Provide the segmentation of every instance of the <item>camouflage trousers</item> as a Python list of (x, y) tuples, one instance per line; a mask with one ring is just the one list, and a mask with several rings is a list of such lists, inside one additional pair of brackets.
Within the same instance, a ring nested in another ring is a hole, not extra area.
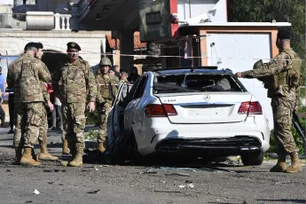
[(35, 102), (33, 103), (25, 103), (19, 104), (18, 108), (15, 108), (15, 125), (16, 131), (14, 135), (13, 144), (15, 148), (20, 147), (29, 147), (33, 148), (35, 143), (37, 142), (38, 137), (42, 120), (43, 116), (43, 112), (45, 109), (42, 102)]
[(84, 149), (85, 147), (85, 138), (84, 131), (86, 123), (85, 112), (86, 104), (84, 103), (70, 103), (68, 104), (63, 104), (62, 106), (63, 128), (63, 132), (65, 132), (66, 133), (65, 138), (68, 142), (69, 148), (71, 151), (75, 151), (78, 149)]
[(294, 138), (291, 131), (292, 120), (293, 110), (295, 107), (295, 100), (291, 99), (295, 97), (273, 97), (271, 103), (272, 108), (273, 112), (274, 124), (274, 135), (278, 148), (279, 153), (284, 153), (288, 154), (298, 151)]
[(106, 146), (107, 148), (106, 138), (107, 140), (107, 122), (109, 113), (111, 109), (111, 104), (107, 102), (100, 104), (104, 107), (101, 108), (104, 110), (101, 114), (100, 112), (99, 125), (97, 141), (99, 143), (103, 143), (105, 148)]
[(43, 107), (42, 113), (41, 124), (39, 128), (39, 133), (38, 140), (40, 145), (45, 145), (46, 147), (47, 143), (47, 137), (48, 125), (47, 112), (45, 107)]

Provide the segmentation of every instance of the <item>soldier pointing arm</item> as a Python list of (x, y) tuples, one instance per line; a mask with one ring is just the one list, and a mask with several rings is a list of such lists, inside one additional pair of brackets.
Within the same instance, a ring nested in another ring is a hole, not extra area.
[[(291, 129), (293, 111), (297, 103), (299, 92), (299, 86), (301, 79), (301, 60), (295, 51), (294, 52), (290, 45), (290, 37), (291, 33), (288, 27), (282, 27), (278, 29), (277, 40), (277, 46), (279, 50), (279, 54), (266, 64), (261, 61), (256, 62), (253, 70), (242, 72), (237, 72), (235, 76), (246, 78), (256, 78), (262, 81), (268, 90), (268, 95), (271, 99), (271, 104), (273, 112), (274, 128), (274, 135), (278, 148), (278, 161), (276, 165), (270, 169), (271, 172), (283, 172), (292, 173), (301, 171), (302, 169), (298, 154), (298, 150), (292, 134)], [(291, 165), (287, 167), (286, 164), (286, 157), (288, 153), (291, 158)]]

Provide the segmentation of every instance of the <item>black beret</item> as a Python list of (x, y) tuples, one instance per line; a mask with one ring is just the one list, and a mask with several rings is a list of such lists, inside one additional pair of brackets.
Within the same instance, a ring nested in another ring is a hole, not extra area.
[(80, 51), (81, 49), (81, 48), (77, 43), (73, 42), (69, 42), (68, 44), (67, 42), (67, 50), (72, 48), (76, 49)]
[(29, 48), (34, 47), (37, 49), (42, 49), (43, 47), (42, 43), (32, 42), (30, 42), (26, 44), (24, 50), (28, 50)]
[(43, 49), (43, 44), (39, 42), (37, 44), (38, 49)]
[(282, 40), (285, 39), (290, 39), (291, 37), (291, 28), (289, 27), (279, 27), (278, 30), (277, 37)]

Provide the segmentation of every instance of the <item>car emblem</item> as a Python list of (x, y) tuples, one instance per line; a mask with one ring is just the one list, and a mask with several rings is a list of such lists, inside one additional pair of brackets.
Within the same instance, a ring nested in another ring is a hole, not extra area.
[(210, 100), (210, 96), (208, 95), (204, 95), (204, 97), (203, 97), (205, 101), (209, 101)]

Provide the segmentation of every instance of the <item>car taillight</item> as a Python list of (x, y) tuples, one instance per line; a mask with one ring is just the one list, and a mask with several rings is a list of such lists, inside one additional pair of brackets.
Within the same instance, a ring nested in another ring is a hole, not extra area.
[(243, 114), (254, 115), (258, 115), (262, 114), (262, 108), (259, 102), (257, 101), (253, 101), (255, 102), (247, 101), (249, 102), (245, 102), (241, 103), (240, 108), (239, 106), (238, 114)]
[(173, 105), (171, 104), (162, 104), (164, 105), (156, 104), (150, 104), (145, 107), (145, 113), (146, 117), (162, 117), (173, 116), (177, 115), (177, 113)]

